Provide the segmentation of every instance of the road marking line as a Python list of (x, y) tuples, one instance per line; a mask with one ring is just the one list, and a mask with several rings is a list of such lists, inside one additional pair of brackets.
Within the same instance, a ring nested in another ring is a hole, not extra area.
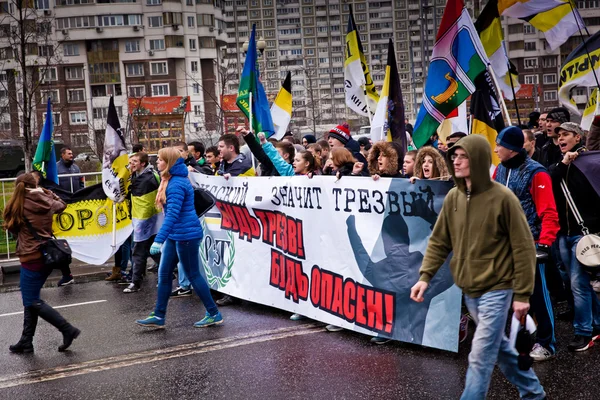
[[(79, 303), (64, 305), (52, 307), (55, 309), (59, 309), (73, 307), (84, 305), (95, 304), (100, 303), (107, 302), (107, 300), (95, 300), (97, 301), (92, 301)], [(15, 312), (3, 314), (0, 314), (0, 317), (10, 316), (23, 314), (23, 311), (18, 311), (20, 312)]]
[(139, 365), (178, 358), (259, 343), (316, 333), (325, 331), (321, 324), (305, 324), (299, 326), (256, 332), (244, 335), (238, 335), (230, 337), (174, 346), (169, 348), (153, 350), (117, 356), (47, 369), (28, 372), (11, 376), (0, 377), (0, 389), (44, 382), (126, 367)]

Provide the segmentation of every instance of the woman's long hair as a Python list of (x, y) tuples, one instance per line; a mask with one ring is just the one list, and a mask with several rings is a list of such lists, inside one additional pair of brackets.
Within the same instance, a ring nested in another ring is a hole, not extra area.
[(321, 169), (320, 161), (320, 158), (316, 157), (314, 157), (312, 153), (307, 150), (305, 150), (299, 153), (299, 154), (302, 158), (304, 161), (308, 162), (307, 173), (314, 173)]
[(158, 190), (156, 199), (155, 204), (161, 210), (166, 202), (166, 191), (169, 181), (171, 177), (170, 170), (175, 164), (178, 159), (181, 158), (181, 153), (176, 149), (172, 147), (168, 147), (159, 150), (158, 155), (166, 164), (165, 170), (160, 172), (161, 178), (161, 182)]
[(349, 150), (345, 148), (333, 148), (330, 153), (333, 163), (338, 169), (346, 163), (356, 163), (357, 161)]
[(37, 183), (32, 173), (22, 175), (17, 178), (13, 194), (7, 203), (3, 213), (3, 228), (11, 232), (16, 232), (25, 224), (24, 207), (26, 192), (26, 188), (37, 188)]

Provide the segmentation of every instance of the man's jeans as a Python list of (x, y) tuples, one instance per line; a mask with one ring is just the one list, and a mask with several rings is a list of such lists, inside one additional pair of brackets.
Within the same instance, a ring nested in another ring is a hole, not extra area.
[(125, 273), (130, 260), (132, 255), (133, 234), (126, 239), (118, 250), (115, 254), (115, 266), (120, 268), (121, 273)]
[(154, 255), (151, 256), (149, 252), (150, 248), (154, 241), (156, 235), (155, 235), (143, 241), (138, 242), (134, 242), (133, 246), (132, 261), (132, 282), (137, 285), (140, 285), (147, 266), (147, 259), (150, 255), (156, 264), (160, 264), (160, 254)]
[(477, 299), (464, 295), (465, 303), (477, 326), (473, 339), (471, 351), (469, 355), (469, 366), (467, 371), (465, 388), (461, 400), (485, 400), (494, 367), (497, 363), (500, 369), (509, 382), (516, 386), (522, 399), (542, 399), (546, 396), (543, 388), (533, 370), (523, 371), (518, 368), (517, 353), (510, 345), (509, 341), (504, 332), (509, 308), (512, 301), (512, 290), (497, 290), (486, 293)]
[(590, 283), (590, 274), (584, 270), (575, 255), (577, 245), (582, 236), (565, 236), (561, 235), (558, 239), (561, 258), (569, 275), (574, 302), (574, 335), (591, 336), (594, 328), (600, 328), (600, 302)]
[(199, 267), (200, 263), (199, 249), (200, 243), (200, 239), (185, 241), (175, 241), (167, 239), (163, 245), (159, 271), (158, 297), (154, 313), (158, 318), (165, 318), (167, 306), (171, 291), (171, 281), (173, 272), (178, 260), (190, 281), (191, 285), (202, 301), (207, 311), (211, 316), (216, 314), (218, 310), (210, 292), (210, 288), (200, 273)]

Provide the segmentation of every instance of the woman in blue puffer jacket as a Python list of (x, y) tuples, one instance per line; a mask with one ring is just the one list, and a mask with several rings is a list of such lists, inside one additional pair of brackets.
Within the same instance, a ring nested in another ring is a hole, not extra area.
[(162, 148), (158, 154), (157, 166), (161, 176), (161, 183), (157, 193), (156, 202), (157, 207), (164, 209), (165, 217), (163, 224), (149, 252), (154, 255), (162, 251), (162, 255), (159, 267), (158, 295), (154, 312), (146, 319), (136, 321), (140, 326), (164, 328), (166, 311), (171, 289), (171, 280), (173, 272), (179, 260), (194, 290), (198, 294), (206, 309), (205, 317), (194, 324), (194, 327), (205, 327), (222, 323), (223, 319), (210, 293), (210, 289), (200, 272), (199, 246), (203, 235), (202, 228), (194, 208), (194, 192), (188, 177), (188, 170), (178, 150), (174, 148)]

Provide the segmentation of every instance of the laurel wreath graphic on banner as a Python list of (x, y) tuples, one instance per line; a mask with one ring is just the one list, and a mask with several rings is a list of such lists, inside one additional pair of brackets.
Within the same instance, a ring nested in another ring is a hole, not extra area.
[[(219, 289), (225, 287), (230, 280), (232, 275), (232, 270), (235, 257), (234, 237), (232, 231), (227, 231), (227, 235), (230, 243), (228, 254), (229, 258), (227, 262), (225, 273), (220, 277), (214, 275), (209, 265), (205, 250), (205, 240), (202, 240), (200, 248), (200, 254), (202, 262), (207, 279), (207, 283), (212, 286), (216, 283)], [(209, 230), (203, 217), (201, 225), (205, 236)]]

